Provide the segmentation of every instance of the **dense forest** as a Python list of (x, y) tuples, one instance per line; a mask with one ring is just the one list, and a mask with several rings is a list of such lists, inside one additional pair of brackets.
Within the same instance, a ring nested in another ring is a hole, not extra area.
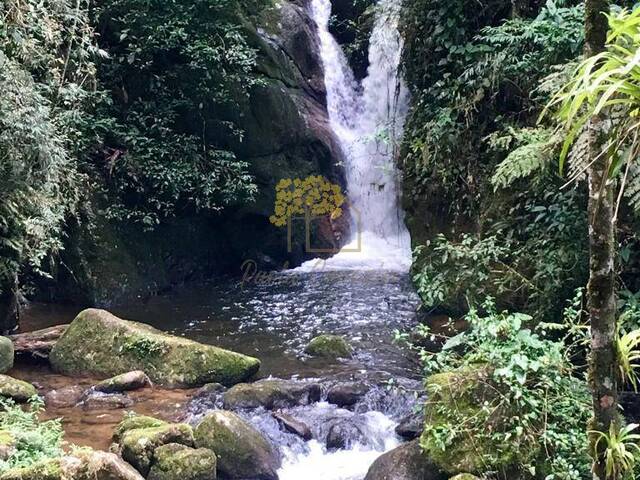
[(640, 478), (640, 172), (640, 9), (632, 2), (556, 0), (2, 0), (0, 13), (0, 334), (0, 413), (0, 479), (206, 480), (210, 479), (309, 480), (628, 480)]

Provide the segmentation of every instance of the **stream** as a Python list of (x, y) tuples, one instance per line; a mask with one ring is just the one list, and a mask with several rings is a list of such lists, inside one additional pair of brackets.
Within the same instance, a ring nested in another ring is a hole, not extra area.
[[(281, 453), (280, 480), (362, 480), (375, 458), (404, 441), (394, 431), (400, 421), (414, 412), (421, 383), (416, 360), (393, 340), (395, 330), (406, 331), (415, 325), (419, 300), (407, 275), (411, 261), (410, 241), (399, 206), (395, 157), (408, 102), (406, 89), (397, 74), (402, 43), (397, 29), (400, 4), (399, 0), (380, 0), (370, 40), (368, 76), (360, 83), (356, 82), (340, 47), (329, 31), (331, 0), (311, 0), (310, 11), (317, 26), (324, 69), (330, 123), (344, 154), (349, 206), (359, 219), (354, 220), (352, 242), (328, 260), (312, 260), (293, 270), (275, 273), (256, 281), (227, 278), (182, 288), (136, 303), (109, 307), (111, 312), (123, 318), (144, 322), (174, 334), (254, 356), (262, 361), (260, 376), (318, 383), (322, 388), (321, 401), (280, 410), (310, 426), (313, 439), (307, 440), (284, 430), (271, 414), (261, 408), (239, 412), (268, 437)], [(67, 442), (107, 450), (113, 428), (127, 409), (171, 420), (195, 422), (207, 412), (222, 405), (215, 391), (145, 389), (129, 394), (125, 404), (67, 405), (64, 401), (48, 403), (46, 416), (63, 418)], [(41, 392), (58, 392), (62, 398), (74, 389), (89, 387), (96, 379), (62, 377), (39, 365), (18, 365), (10, 374), (34, 383)], [(309, 341), (320, 333), (342, 334), (353, 345), (354, 358), (337, 361), (310, 357), (302, 352)], [(34, 304), (26, 310), (21, 327), (26, 331), (71, 321), (80, 308)], [(346, 381), (366, 386), (366, 393), (347, 409), (326, 402), (328, 388)], [(337, 448), (326, 448), (331, 428), (337, 425), (342, 429), (344, 444)], [(363, 247), (353, 252), (354, 244)]]

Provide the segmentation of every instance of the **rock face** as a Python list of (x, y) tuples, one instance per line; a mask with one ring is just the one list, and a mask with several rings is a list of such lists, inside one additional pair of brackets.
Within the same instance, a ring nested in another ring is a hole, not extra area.
[(57, 459), (43, 461), (36, 463), (29, 467), (12, 469), (0, 475), (0, 480), (144, 480), (142, 476), (128, 464), (114, 454), (100, 451), (81, 449), (74, 453)]
[(14, 347), (12, 341), (6, 337), (0, 336), (0, 374), (5, 373), (13, 367), (14, 359)]
[(364, 480), (446, 480), (448, 477), (439, 471), (438, 469), (421, 450), (419, 443), (416, 440), (400, 446), (380, 456), (371, 466)]
[(278, 480), (277, 470), (280, 465), (280, 460), (273, 448), (260, 432), (236, 414), (226, 411), (214, 411), (205, 417), (195, 430), (195, 440), (197, 448), (207, 448), (214, 451), (218, 459), (218, 471), (223, 478), (235, 479)]
[(235, 385), (223, 394), (224, 409), (251, 409), (261, 407), (268, 409), (284, 408), (309, 404), (320, 400), (321, 388), (319, 384), (289, 380), (271, 379), (258, 381), (254, 383)]
[(138, 389), (151, 386), (151, 381), (147, 375), (141, 370), (136, 370), (112, 377), (97, 384), (93, 387), (93, 390), (105, 393), (112, 393)]
[(154, 382), (169, 387), (192, 387), (214, 382), (230, 385), (246, 380), (255, 374), (261, 365), (258, 359), (166, 334), (147, 325), (118, 318), (104, 310), (86, 309), (78, 315), (51, 351), (50, 362), (54, 369), (61, 373), (71, 375), (83, 373), (104, 376), (111, 376), (129, 372), (132, 368), (147, 371)]
[(142, 474), (146, 476), (149, 472), (157, 448), (167, 444), (176, 443), (189, 447), (193, 447), (194, 443), (193, 431), (189, 425), (183, 424), (168, 424), (156, 427), (132, 429), (127, 431), (122, 435), (120, 447), (122, 458), (128, 462)]
[(351, 358), (352, 354), (351, 346), (348, 343), (343, 337), (336, 335), (329, 335), (325, 334), (316, 337), (311, 340), (305, 349), (305, 353), (314, 357), (337, 358)]
[(10, 398), (17, 402), (26, 402), (33, 396), (37, 395), (37, 391), (34, 386), (27, 382), (13, 378), (9, 376), (0, 374), (0, 397)]
[(179, 444), (172, 443), (159, 447), (155, 450), (153, 463), (146, 480), (215, 480), (217, 476), (216, 468), (217, 464), (216, 455), (210, 449), (195, 449)]

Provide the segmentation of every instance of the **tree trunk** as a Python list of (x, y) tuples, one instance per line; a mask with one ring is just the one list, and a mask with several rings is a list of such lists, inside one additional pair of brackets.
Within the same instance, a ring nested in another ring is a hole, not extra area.
[[(590, 274), (587, 290), (587, 300), (591, 329), (591, 347), (589, 381), (592, 392), (594, 413), (591, 429), (607, 433), (612, 422), (618, 422), (618, 395), (617, 391), (618, 361), (616, 342), (617, 330), (616, 326), (617, 318), (615, 295), (615, 275), (614, 271), (615, 257), (614, 193), (612, 184), (608, 180), (608, 156), (601, 155), (603, 142), (603, 118), (596, 116), (591, 119), (588, 132), (589, 138), (588, 161), (592, 162), (588, 172), (589, 194), (588, 214), (589, 218)], [(587, 0), (585, 16), (585, 56), (591, 56), (601, 52), (604, 48), (608, 26), (604, 13), (609, 11), (609, 0)], [(603, 441), (596, 447), (596, 436), (591, 436), (591, 451), (594, 459), (593, 472), (594, 480), (618, 480), (606, 476), (603, 453), (606, 446)]]

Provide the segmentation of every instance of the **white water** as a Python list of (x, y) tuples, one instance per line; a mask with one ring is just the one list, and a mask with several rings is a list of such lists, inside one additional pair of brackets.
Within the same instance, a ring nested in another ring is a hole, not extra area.
[(344, 153), (349, 203), (353, 221), (351, 242), (333, 257), (325, 261), (312, 260), (303, 264), (298, 270), (358, 270), (383, 269), (407, 271), (411, 262), (410, 239), (403, 221), (403, 214), (398, 205), (397, 172), (395, 165), (397, 146), (401, 135), (408, 102), (407, 90), (398, 75), (402, 42), (398, 29), (400, 0), (380, 0), (369, 44), (369, 66), (367, 76), (359, 87), (339, 45), (328, 30), (331, 8), (331, 0), (312, 0), (312, 16), (318, 27), (327, 95), (329, 120)]

